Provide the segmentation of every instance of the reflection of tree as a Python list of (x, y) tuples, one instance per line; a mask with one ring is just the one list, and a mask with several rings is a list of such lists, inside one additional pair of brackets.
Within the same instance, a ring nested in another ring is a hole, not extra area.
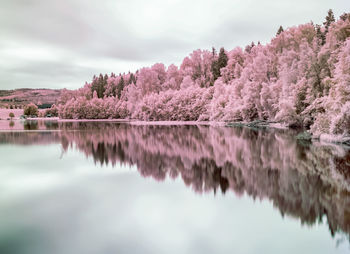
[(62, 141), (60, 136), (58, 132), (20, 132), (14, 131), (16, 132), (0, 132), (0, 144), (11, 144), (24, 145), (43, 144), (47, 144), (58, 143)]
[(339, 230), (350, 234), (350, 153), (339, 146), (326, 146), (316, 143), (311, 145), (299, 144), (290, 132), (285, 130), (264, 130), (256, 131), (245, 128), (231, 128), (200, 126), (136, 126), (124, 124), (94, 122), (72, 122), (70, 123), (58, 123), (53, 126), (39, 124), (39, 128), (57, 128), (61, 132), (16, 132), (0, 133), (0, 143), (31, 144), (35, 143), (44, 144), (60, 142), (65, 151), (72, 146), (85, 154), (92, 157), (96, 163), (117, 165), (118, 163), (132, 165), (136, 165), (141, 175), (159, 180), (181, 177), (184, 183), (198, 193), (209, 192), (223, 192), (232, 191), (238, 195), (246, 194), (255, 199), (270, 199), (281, 214), (300, 218), (302, 223), (314, 224), (326, 216), (332, 235)]
[(44, 121), (44, 124), (47, 130), (55, 130), (59, 128), (59, 125), (57, 121)]
[(135, 164), (142, 176), (163, 180), (167, 177), (175, 178), (180, 176), (185, 184), (197, 192), (216, 191), (220, 190), (224, 193), (230, 189), (238, 195), (247, 194), (255, 199), (269, 198), (282, 213), (299, 218), (302, 223), (313, 224), (321, 220), (323, 216), (327, 217), (331, 233), (341, 230), (350, 233), (350, 165), (350, 154), (340, 147), (322, 146), (316, 143), (308, 146), (297, 143), (290, 131), (276, 131), (268, 130), (256, 131), (244, 128), (230, 128), (198, 126), (132, 126), (124, 124), (100, 123), (72, 123), (69, 128), (76, 129), (83, 128), (80, 132), (63, 131), (61, 136), (62, 144), (66, 148), (73, 144), (88, 156), (92, 156), (97, 163), (114, 165), (118, 163)]
[(31, 121), (25, 121), (24, 124), (24, 130), (38, 130), (38, 121), (34, 120), (29, 120)]

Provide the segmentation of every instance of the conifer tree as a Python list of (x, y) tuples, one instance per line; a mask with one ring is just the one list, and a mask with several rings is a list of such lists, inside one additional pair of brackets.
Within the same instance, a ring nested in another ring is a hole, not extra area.
[(282, 26), (280, 26), (277, 32), (277, 35), (280, 35), (284, 30)]
[(344, 21), (349, 20), (350, 20), (350, 13), (343, 13), (340, 17), (340, 19)]
[(132, 73), (131, 72), (129, 79), (128, 84), (136, 84), (136, 79), (134, 74)]
[(321, 31), (321, 27), (320, 25), (316, 25), (316, 35), (318, 39), (318, 41), (320, 45), (324, 45), (325, 44), (326, 38), (325, 34)]
[(223, 47), (220, 49), (218, 61), (219, 71), (222, 68), (226, 67), (228, 60), (228, 58)]
[(122, 90), (123, 91), (125, 84), (124, 85), (124, 80), (123, 75), (118, 83), (117, 88), (117, 93), (118, 99), (120, 99), (121, 95)]
[(328, 14), (326, 17), (326, 21), (323, 23), (325, 26), (325, 32), (327, 35), (330, 26), (334, 21), (335, 23), (335, 19), (332, 9), (329, 9)]
[[(221, 76), (220, 69), (226, 67), (228, 60), (228, 58), (223, 47), (220, 50), (219, 54), (218, 59), (213, 61), (211, 66), (212, 74), (213, 72), (214, 81), (219, 77)], [(215, 53), (215, 49), (213, 47), (213, 54)]]

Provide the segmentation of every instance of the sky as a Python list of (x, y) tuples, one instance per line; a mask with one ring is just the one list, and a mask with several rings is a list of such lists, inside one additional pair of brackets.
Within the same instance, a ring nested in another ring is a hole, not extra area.
[(322, 24), (329, 8), (333, 9), (335, 16), (339, 17), (343, 12), (350, 12), (350, 0), (344, 0), (193, 0), (84, 0), (1, 0), (0, 17), (0, 89), (33, 88), (62, 88), (75, 89), (83, 86), (86, 81), (91, 81), (93, 75), (101, 73), (121, 73), (131, 71), (160, 62), (168, 65), (173, 64), (180, 65), (184, 57), (190, 54), (193, 50), (225, 47), (229, 51), (238, 45), (242, 47), (253, 42), (268, 43), (275, 35), (280, 25), (286, 28), (296, 25), (311, 22)]

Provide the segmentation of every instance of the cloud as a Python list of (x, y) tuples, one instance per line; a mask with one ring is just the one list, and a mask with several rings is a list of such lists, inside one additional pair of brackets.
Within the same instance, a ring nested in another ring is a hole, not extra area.
[(91, 1), (77, 0), (66, 1), (56, 0), (49, 1), (41, 0), (3, 0), (0, 12), (0, 89), (9, 89), (21, 87), (36, 87), (40, 86), (58, 88), (65, 87), (79, 87), (94, 74), (102, 72), (125, 72), (158, 62), (179, 64), (186, 55), (198, 48), (209, 49), (213, 46), (231, 49), (237, 46), (244, 46), (252, 41), (266, 43), (275, 35), (280, 24), (286, 27), (314, 20), (317, 23), (321, 23), (329, 8), (333, 8), (336, 15), (340, 15), (348, 5), (346, 0), (333, 1), (329, 0), (317, 1), (279, 1), (237, 0), (233, 1), (219, 0), (196, 0), (192, 1), (178, 0), (151, 0), (147, 1), (135, 0), (95, 0)]

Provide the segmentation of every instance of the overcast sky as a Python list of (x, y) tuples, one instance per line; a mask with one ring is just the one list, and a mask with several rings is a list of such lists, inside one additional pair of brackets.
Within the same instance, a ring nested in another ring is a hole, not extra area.
[(0, 89), (10, 89), (26, 87), (33, 88), (79, 88), (95, 74), (102, 73), (134, 71), (142, 66), (149, 66), (157, 62), (180, 64), (183, 58), (195, 49), (211, 49), (212, 45), (218, 48), (222, 46), (229, 50), (237, 46), (244, 46), (252, 41), (266, 43), (274, 36), (279, 26), (288, 27), (312, 21), (322, 23), (329, 8), (333, 8), (336, 18), (344, 12), (350, 12), (350, 0), (344, 0), (201, 0), (50, 0), (1, 0), (0, 15)]

